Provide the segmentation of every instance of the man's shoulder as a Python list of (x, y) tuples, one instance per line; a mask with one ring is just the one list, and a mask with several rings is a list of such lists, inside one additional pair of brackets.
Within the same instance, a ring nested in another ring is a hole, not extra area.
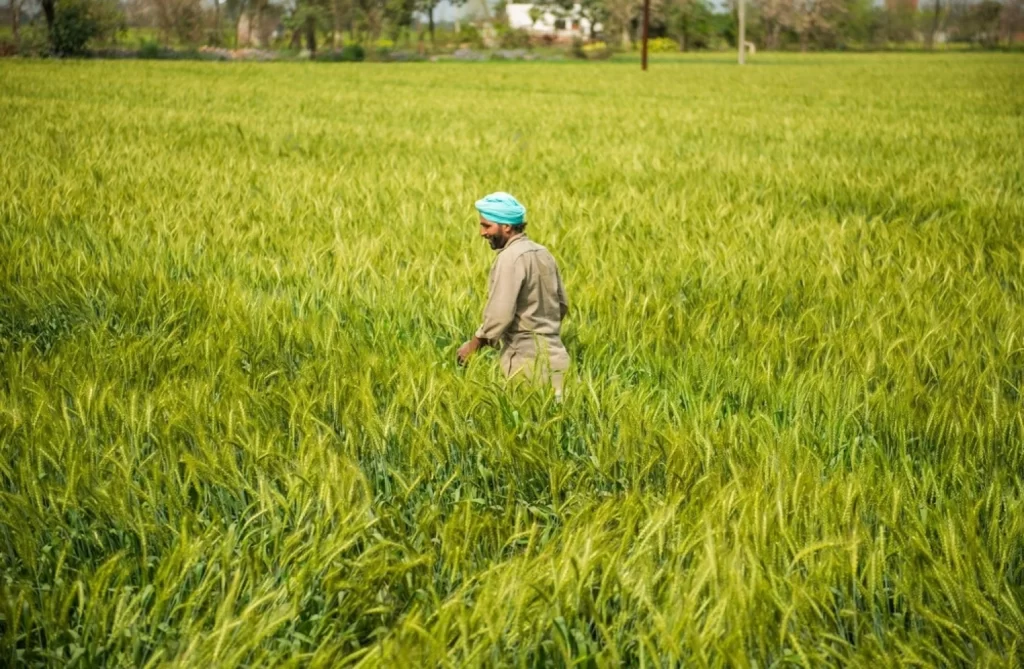
[(509, 246), (502, 255), (508, 255), (507, 261), (513, 262), (525, 255), (532, 253), (541, 253), (550, 255), (547, 248), (529, 238), (524, 238)]

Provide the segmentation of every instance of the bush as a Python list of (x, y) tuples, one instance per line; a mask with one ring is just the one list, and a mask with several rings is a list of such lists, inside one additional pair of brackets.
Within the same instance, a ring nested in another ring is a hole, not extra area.
[(365, 60), (365, 50), (360, 44), (349, 44), (344, 46), (341, 50), (336, 51), (332, 50), (319, 52), (316, 57), (316, 61), (327, 62), (359, 62)]
[(78, 55), (84, 52), (86, 43), (98, 32), (98, 26), (95, 20), (90, 14), (89, 4), (84, 0), (66, 0), (57, 3), (55, 16), (51, 32), (50, 39), (53, 50), (56, 54), (61, 56)]
[(360, 44), (350, 44), (343, 47), (340, 52), (341, 60), (346, 61), (358, 62), (365, 60), (365, 50)]
[(590, 60), (602, 60), (610, 58), (615, 52), (602, 41), (597, 41), (584, 44), (580, 39), (574, 42), (571, 52), (574, 57), (583, 58)]
[(679, 45), (674, 39), (663, 37), (648, 40), (648, 53), (665, 53), (678, 52), (680, 49)]
[(159, 43), (155, 40), (141, 40), (138, 55), (139, 59), (157, 59), (163, 57), (163, 50)]
[(476, 48), (483, 48), (483, 43), (482, 36), (477, 28), (471, 24), (465, 24), (461, 26), (460, 31), (453, 36), (457, 45), (468, 44)]
[(124, 29), (123, 15), (114, 0), (59, 0), (56, 4), (54, 21), (49, 37), (50, 44), (54, 53), (60, 56), (80, 55), (84, 53), (86, 45), (90, 40), (107, 38)]
[(16, 46), (18, 55), (25, 56), (42, 56), (47, 54), (51, 51), (51, 46), (47, 29), (44, 21), (40, 18), (39, 20), (28, 24), (22, 24), (20, 32), (20, 38)]
[(498, 41), (501, 48), (508, 49), (522, 49), (531, 47), (531, 36), (526, 30), (520, 29), (508, 29), (500, 32)]
[(573, 38), (570, 54), (575, 58), (584, 59), (586, 58), (585, 45), (584, 41), (579, 37), (577, 36)]

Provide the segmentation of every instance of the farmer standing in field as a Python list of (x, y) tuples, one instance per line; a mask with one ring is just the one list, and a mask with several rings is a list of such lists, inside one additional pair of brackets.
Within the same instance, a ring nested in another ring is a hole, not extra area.
[(481, 346), (488, 345), (501, 348), (501, 368), (507, 377), (520, 376), (552, 383), (557, 398), (561, 398), (564, 374), (569, 364), (569, 357), (560, 337), (561, 323), (568, 310), (566, 293), (555, 259), (546, 248), (529, 239), (525, 233), (525, 209), (511, 194), (497, 191), (477, 201), (475, 205), (479, 213), (480, 233), (498, 254), (491, 269), (489, 281), (489, 298), (484, 311), (483, 323), (472, 338), (458, 349), (458, 362), (463, 365)]

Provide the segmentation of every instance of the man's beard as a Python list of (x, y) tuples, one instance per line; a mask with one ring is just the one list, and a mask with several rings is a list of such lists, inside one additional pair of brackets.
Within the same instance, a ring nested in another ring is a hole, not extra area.
[(486, 237), (493, 251), (494, 250), (500, 250), (504, 247), (505, 243), (505, 239), (502, 237), (497, 235), (492, 237)]

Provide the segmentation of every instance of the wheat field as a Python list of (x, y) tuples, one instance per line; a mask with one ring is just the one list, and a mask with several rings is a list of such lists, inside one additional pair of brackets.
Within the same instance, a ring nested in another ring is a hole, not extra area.
[[(760, 55), (745, 69), (719, 55), (655, 61), (646, 76), (630, 63), (334, 65), (0, 61), (0, 663), (9, 666), (364, 666), (531, 667), (1020, 666), (1024, 651), (1024, 61), (1021, 55), (819, 55)], [(573, 361), (563, 404), (542, 388), (506, 386), (491, 353), (460, 370), (454, 351), (479, 323), (492, 253), (478, 235), (473, 201), (494, 189), (512, 191), (528, 208), (529, 233), (559, 261), (571, 304), (563, 335)]]

